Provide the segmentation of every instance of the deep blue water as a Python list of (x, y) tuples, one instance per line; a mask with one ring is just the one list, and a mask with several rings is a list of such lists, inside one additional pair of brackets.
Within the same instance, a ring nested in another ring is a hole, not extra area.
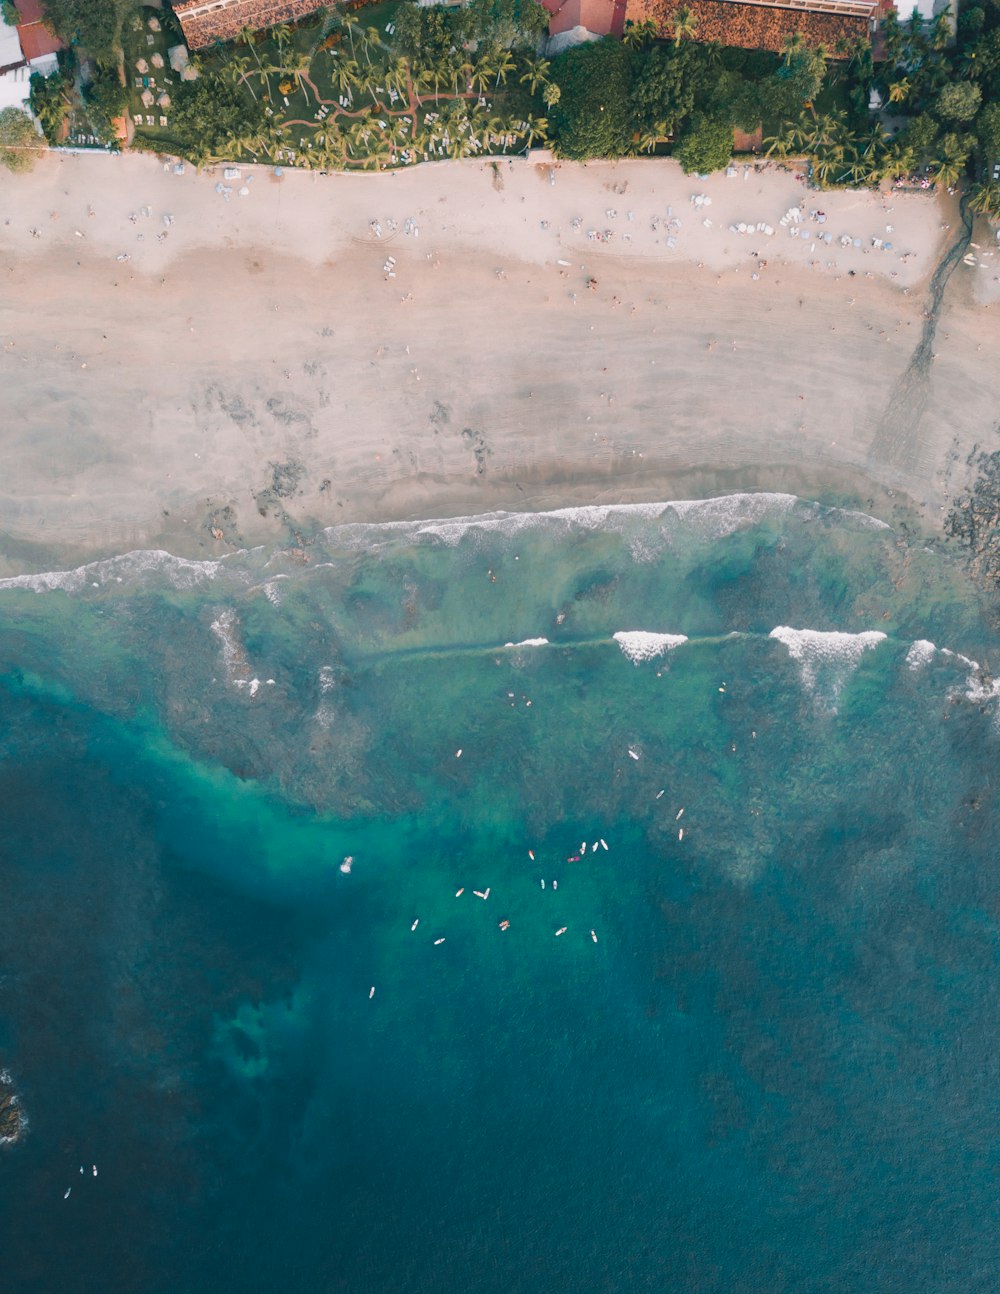
[(245, 1291), (769, 1291), (994, 1291), (1000, 1283), (997, 704), (987, 673), (999, 646), (975, 594), (949, 559), (860, 516), (769, 495), (707, 503), (326, 532), (306, 564), (259, 550), (208, 565), (134, 554), (57, 578), (0, 582), (0, 1054), (28, 1123), (16, 1144), (0, 1146), (0, 1290), (26, 1294)]

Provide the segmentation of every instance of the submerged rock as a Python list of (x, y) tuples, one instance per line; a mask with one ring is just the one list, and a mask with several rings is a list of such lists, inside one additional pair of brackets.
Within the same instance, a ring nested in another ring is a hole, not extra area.
[(1000, 588), (1000, 450), (989, 454), (981, 453), (976, 463), (980, 472), (969, 493), (957, 501), (946, 519), (946, 531), (969, 551), (970, 563), (974, 576), (991, 591)]

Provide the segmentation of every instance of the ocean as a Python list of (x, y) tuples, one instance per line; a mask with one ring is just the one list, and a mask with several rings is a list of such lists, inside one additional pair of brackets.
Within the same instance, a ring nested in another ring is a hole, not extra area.
[(16, 1094), (17, 1137), (0, 1146), (0, 1290), (14, 1294), (229, 1294), (233, 1292), (813, 1292), (995, 1291), (1000, 1280), (997, 758), (999, 641), (989, 608), (948, 551), (852, 510), (763, 493), (710, 500), (331, 528), (302, 551), (252, 549), (209, 562), (135, 552), (70, 571), (0, 580), (0, 1089)]

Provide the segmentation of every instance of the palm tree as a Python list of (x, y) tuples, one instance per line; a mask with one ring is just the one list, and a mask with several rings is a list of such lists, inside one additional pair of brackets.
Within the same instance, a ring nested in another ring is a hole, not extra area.
[(363, 49), (368, 67), (371, 68), (372, 64), (369, 51), (373, 46), (380, 49), (380, 40), (377, 28), (373, 27), (369, 27), (364, 31), (363, 45)]
[(640, 49), (652, 43), (656, 36), (656, 24), (650, 18), (637, 22), (627, 19), (622, 39), (625, 45), (633, 49)]
[(675, 48), (679, 46), (684, 37), (694, 38), (698, 24), (698, 15), (689, 7), (685, 4), (674, 12), (671, 22)]
[(935, 184), (948, 188), (956, 187), (962, 177), (965, 167), (965, 159), (951, 153), (944, 153), (941, 157), (934, 159), (929, 165), (929, 173)]
[(492, 63), (488, 55), (484, 54), (477, 63), (470, 79), (474, 87), (482, 94), (489, 86), (493, 76), (493, 70)]
[(548, 83), (551, 64), (546, 59), (534, 59), (528, 61), (525, 71), (518, 80), (522, 84), (528, 83), (530, 93), (534, 95), (540, 87)]
[(418, 99), (420, 86), (425, 86), (433, 89), (435, 103), (439, 103), (438, 96), (441, 84), (444, 78), (441, 69), (435, 66), (429, 66), (420, 72), (417, 78)]
[(475, 71), (475, 65), (468, 56), (466, 56), (457, 61), (454, 70), (456, 81), (456, 93), (457, 91), (457, 82), (460, 80), (465, 87), (467, 92), (472, 87), (472, 81)]
[(995, 219), (1000, 217), (1000, 184), (995, 181), (987, 181), (975, 184), (970, 192), (968, 204), (970, 209), (976, 213)]
[(888, 101), (891, 103), (903, 103), (909, 96), (912, 90), (912, 83), (909, 77), (905, 76), (891, 83), (888, 88)]
[(494, 88), (495, 90), (502, 81), (505, 85), (509, 73), (515, 69), (516, 64), (510, 50), (500, 50), (496, 57), (494, 69), (496, 76)]
[(391, 61), (384, 70), (383, 79), (387, 89), (394, 89), (400, 93), (404, 93), (409, 77), (409, 63), (405, 58), (399, 57)]
[(279, 58), (283, 59), (285, 51), (291, 40), (293, 35), (293, 30), (290, 25), (286, 23), (282, 23), (272, 29), (271, 34), (277, 46), (279, 54)]
[(883, 157), (880, 169), (882, 177), (891, 181), (901, 176), (909, 174), (914, 170), (916, 159), (912, 149), (894, 140)]
[(670, 134), (666, 120), (659, 120), (647, 126), (639, 135), (637, 142), (638, 150), (652, 153), (659, 143), (669, 138)]
[(793, 129), (780, 132), (776, 135), (765, 138), (763, 142), (766, 157), (776, 157), (783, 160), (793, 153), (795, 146), (795, 131)]
[(247, 25), (241, 28), (237, 38), (239, 44), (247, 46), (251, 51), (257, 64), (259, 70), (263, 75), (263, 69), (258, 55), (256, 49), (256, 32)]
[(805, 47), (805, 41), (801, 31), (797, 30), (785, 36), (782, 49), (783, 59), (785, 67), (790, 66), (796, 54)]
[(886, 55), (886, 60), (891, 66), (895, 66), (899, 61), (905, 41), (905, 35), (902, 29), (895, 7), (890, 7), (886, 12), (882, 20), (881, 28)]
[(526, 149), (530, 149), (536, 141), (546, 142), (548, 135), (549, 122), (545, 117), (537, 117), (530, 114), (526, 117), (525, 128), (521, 133), (525, 141)]
[(311, 56), (306, 52), (293, 53), (286, 61), (282, 70), (290, 74), (295, 82), (297, 88), (301, 91), (303, 87), (303, 77), (310, 72), (311, 64)]
[(340, 21), (343, 28), (348, 34), (351, 47), (352, 58), (356, 59), (356, 53), (353, 38), (353, 28), (359, 24), (359, 19), (354, 15), (350, 13), (345, 13)]
[(394, 157), (394, 150), (390, 142), (380, 137), (373, 141), (365, 156), (362, 160), (362, 164), (365, 168), (370, 165), (376, 170), (380, 170), (391, 163)]
[(360, 67), (354, 60), (338, 57), (335, 62), (332, 77), (332, 82), (342, 95), (346, 95), (360, 84)]
[(932, 22), (929, 33), (929, 42), (932, 50), (939, 52), (945, 49), (951, 37), (952, 32), (951, 13), (951, 7), (949, 3), (940, 12), (936, 14)]
[(544, 87), (543, 94), (543, 98), (546, 108), (550, 109), (556, 105), (561, 100), (561, 88), (556, 82), (550, 82)]

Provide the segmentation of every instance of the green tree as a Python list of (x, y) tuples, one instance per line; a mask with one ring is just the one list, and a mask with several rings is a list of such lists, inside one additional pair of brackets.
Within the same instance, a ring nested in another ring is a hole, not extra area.
[(983, 93), (977, 84), (966, 81), (960, 81), (945, 86), (937, 96), (935, 107), (937, 114), (946, 120), (964, 122), (972, 120), (979, 109)]
[(31, 170), (43, 145), (36, 131), (32, 118), (28, 113), (17, 107), (10, 107), (0, 111), (0, 165), (13, 172), (26, 172)]
[(69, 43), (80, 45), (98, 60), (115, 61), (125, 20), (138, 7), (135, 0), (46, 0), (45, 7), (46, 17), (56, 31)]
[(729, 123), (697, 112), (673, 150), (673, 155), (680, 164), (685, 173), (708, 173), (724, 168), (732, 158), (733, 134)]
[(896, 142), (900, 147), (909, 151), (913, 159), (913, 167), (925, 166), (935, 155), (940, 135), (940, 127), (937, 121), (927, 113), (914, 117), (896, 137)]
[(694, 111), (698, 89), (697, 77), (691, 77), (688, 50), (659, 45), (646, 53), (640, 61), (632, 92), (632, 103), (640, 131), (654, 123), (664, 122), (667, 134), (674, 134), (682, 122)]
[(993, 167), (1000, 164), (1000, 103), (990, 103), (983, 108), (976, 119), (975, 124), (980, 170), (982, 174), (991, 175)]
[(464, 19), (469, 36), (488, 49), (495, 51), (529, 48), (536, 48), (541, 38), (548, 30), (549, 14), (537, 0), (471, 0), (465, 9)]
[(826, 73), (826, 58), (822, 48), (812, 49), (802, 46), (787, 53), (783, 65), (776, 71), (776, 77), (787, 84), (791, 96), (799, 105), (813, 102), (819, 93)]
[(90, 119), (96, 130), (107, 143), (115, 139), (113, 122), (124, 114), (127, 103), (127, 92), (121, 81), (117, 66), (97, 63), (92, 78), (84, 87), (84, 99), (88, 106)]
[(30, 81), (30, 106), (32, 113), (38, 118), (48, 143), (57, 144), (70, 106), (67, 95), (68, 84), (63, 74), (57, 71), (47, 78), (37, 73), (32, 74)]
[(231, 139), (251, 140), (273, 130), (273, 125), (266, 115), (264, 105), (244, 94), (225, 77), (217, 73), (203, 73), (196, 82), (183, 82), (176, 90), (171, 117), (172, 134), (185, 146), (185, 153), (193, 160), (227, 156)]
[(626, 20), (623, 36), (623, 41), (630, 49), (642, 49), (652, 44), (656, 37), (657, 31), (655, 22), (649, 19), (637, 22)]
[(560, 154), (575, 159), (622, 157), (628, 149), (632, 133), (633, 114), (630, 103), (631, 76), (629, 51), (618, 41), (608, 38), (578, 46), (565, 52), (553, 64), (553, 79), (560, 89), (560, 98), (552, 113)]

